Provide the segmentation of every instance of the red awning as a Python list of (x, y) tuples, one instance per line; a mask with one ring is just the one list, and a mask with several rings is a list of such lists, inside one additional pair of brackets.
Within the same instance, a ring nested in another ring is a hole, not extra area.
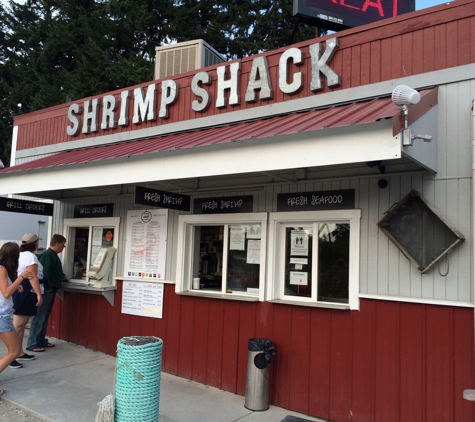
[[(394, 118), (393, 123), (393, 132), (397, 134), (400, 130), (400, 122), (401, 108), (393, 104), (390, 98), (378, 98), (370, 100), (334, 106), (327, 108), (293, 113), (269, 118), (243, 122), (229, 125), (167, 135), (145, 139), (128, 141), (80, 149), (69, 150), (0, 170), (0, 174), (70, 165), (152, 153), (214, 145), (251, 139), (268, 138), (273, 136), (288, 135), (300, 132), (317, 131), (326, 128), (333, 128), (349, 126), (355, 124), (368, 124), (384, 119)], [(433, 89), (420, 92), (422, 97), (434, 97), (426, 94), (437, 91)], [(424, 112), (431, 108), (426, 105)]]

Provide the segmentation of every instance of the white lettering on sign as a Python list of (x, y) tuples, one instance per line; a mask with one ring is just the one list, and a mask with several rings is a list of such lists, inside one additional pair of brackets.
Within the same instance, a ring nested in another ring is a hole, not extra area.
[(156, 120), (155, 104), (156, 90), (156, 84), (152, 84), (147, 87), (147, 92), (144, 99), (144, 92), (143, 88), (136, 88), (134, 91), (134, 112), (132, 120), (134, 124), (138, 124), (142, 122), (148, 121), (152, 121)]
[(166, 204), (170, 204), (179, 205), (182, 203), (183, 199), (182, 197), (178, 198), (167, 195), (164, 194), (163, 203)]
[[(227, 103), (225, 92), (229, 91), (229, 105), (240, 105), (239, 86), (239, 74), (241, 66), (241, 62), (235, 62), (228, 65), (220, 66), (216, 69), (217, 73), (218, 81), (217, 85), (218, 89), (216, 103), (216, 108), (222, 108), (226, 107)], [(229, 66), (229, 79), (226, 74)]]
[(84, 122), (83, 124), (82, 133), (85, 134), (92, 132), (98, 132), (98, 122), (100, 99), (96, 98), (91, 101), (88, 100), (84, 102), (84, 107), (83, 118)]
[[(310, 205), (333, 204), (339, 204), (343, 202), (343, 195), (312, 195)], [(304, 206), (308, 204), (308, 196), (300, 196), (292, 197), (287, 199), (287, 206)]]
[(310, 88), (313, 92), (322, 90), (323, 86), (320, 74), (321, 73), (326, 76), (328, 86), (332, 87), (340, 85), (340, 77), (327, 65), (332, 59), (338, 47), (338, 38), (332, 38), (327, 41), (325, 53), (322, 50), (322, 46), (320, 43), (314, 44), (310, 46), (311, 64), (311, 79)]
[(297, 92), (302, 88), (303, 84), (303, 77), (302, 72), (297, 72), (290, 76), (289, 73), (291, 66), (286, 64), (289, 62), (296, 66), (300, 66), (303, 62), (303, 53), (300, 49), (296, 48), (290, 48), (284, 52), (281, 56), (279, 63), (279, 87), (281, 91), (285, 94), (293, 94)]
[(79, 209), (79, 214), (106, 214), (107, 212), (107, 206), (97, 206), (95, 207), (84, 207)]
[[(100, 115), (101, 119), (100, 129), (106, 130), (129, 125), (128, 115), (130, 103), (133, 102), (133, 113), (132, 122), (136, 125), (150, 121), (168, 118), (169, 110), (178, 99), (179, 87), (176, 81), (170, 79), (148, 85), (145, 92), (144, 87), (134, 88), (132, 98), (130, 89), (120, 92), (120, 99), (109, 94), (102, 97), (84, 101), (81, 105), (74, 103), (70, 105), (67, 116), (69, 123), (66, 129), (67, 136), (75, 137), (82, 127), (82, 133), (87, 134), (98, 131)], [(191, 85), (191, 91), (198, 100), (192, 100), (190, 106), (193, 112), (205, 112), (210, 105), (210, 94), (206, 87), (214, 81), (216, 85), (216, 108), (239, 105), (241, 101), (240, 93), (241, 71), (241, 62), (234, 62), (216, 67), (213, 77), (207, 72), (200, 71), (194, 75)], [(309, 46), (311, 75), (307, 78), (311, 92), (323, 90), (322, 74), (326, 79), (328, 87), (336, 87), (340, 85), (340, 76), (329, 66), (338, 48), (338, 37), (326, 40), (325, 50), (320, 42)], [(244, 102), (249, 103), (266, 100), (273, 98), (272, 80), (274, 75), (270, 74), (266, 56), (259, 56), (252, 59), (251, 70), (244, 75), (247, 79)], [(280, 91), (285, 95), (291, 95), (300, 90), (304, 79), (302, 72), (293, 72), (295, 67), (303, 65), (305, 55), (299, 48), (293, 47), (283, 52), (277, 68)]]
[(192, 102), (192, 110), (198, 112), (202, 112), (206, 110), (209, 106), (211, 101), (209, 92), (201, 86), (211, 84), (211, 76), (206, 72), (198, 72), (193, 78), (191, 85), (191, 89), (193, 93), (198, 99)]
[(218, 207), (218, 202), (216, 201), (207, 201), (202, 203), (202, 208), (203, 210), (212, 209), (217, 209)]
[(40, 211), (44, 212), (45, 210), (45, 206), (44, 204), (40, 204), (28, 203), (25, 205), (25, 209), (35, 211)]
[(153, 192), (148, 192), (144, 194), (144, 199), (148, 201), (155, 202), (159, 202), (161, 201), (161, 197), (160, 194)]
[(302, 206), (307, 204), (308, 200), (309, 199), (305, 196), (301, 196), (297, 197), (292, 197), (287, 199), (287, 204), (290, 206)]
[(114, 129), (117, 127), (117, 117), (115, 112), (117, 108), (118, 101), (117, 98), (112, 95), (106, 95), (103, 99), (103, 109), (101, 127), (104, 130), (109, 128)]
[(259, 91), (259, 100), (269, 99), (273, 98), (273, 92), (271, 82), (269, 76), (268, 64), (265, 56), (259, 56), (253, 60), (247, 90), (245, 96), (245, 101), (250, 103), (257, 101), (256, 94), (258, 93), (255, 91)]
[(183, 201), (183, 197), (177, 198), (169, 195), (163, 194), (163, 199), (162, 197), (159, 193), (153, 192), (146, 192), (144, 195), (144, 200), (157, 203), (180, 205), (181, 205)]
[(173, 80), (167, 80), (162, 82), (162, 89), (161, 104), (159, 114), (159, 118), (168, 118), (168, 112), (169, 106), (175, 103), (178, 98), (178, 84)]
[(242, 206), (243, 202), (242, 198), (241, 200), (235, 201), (231, 200), (229, 201), (225, 200), (221, 200), (221, 204), (220, 208), (222, 209), (226, 209), (239, 208)]
[(107, 213), (107, 206), (104, 206), (100, 207), (93, 207), (92, 209), (92, 213), (95, 214), (103, 214)]
[(66, 130), (68, 136), (76, 136), (79, 132), (80, 128), (80, 124), (81, 122), (79, 116), (80, 115), (82, 111), (82, 107), (78, 104), (73, 104), (69, 107), (68, 112), (68, 119), (71, 123), (71, 126), (68, 126)]
[(23, 209), (22, 204), (18, 202), (12, 201), (8, 201), (7, 204), (7, 208)]
[(311, 205), (328, 204), (337, 204), (342, 203), (343, 199), (343, 195), (334, 195), (324, 196), (312, 195), (312, 200)]

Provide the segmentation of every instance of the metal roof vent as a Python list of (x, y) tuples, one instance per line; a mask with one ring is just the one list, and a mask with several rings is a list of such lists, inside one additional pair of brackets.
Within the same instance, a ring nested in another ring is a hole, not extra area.
[(202, 39), (190, 41), (159, 47), (156, 46), (155, 79), (159, 79), (172, 76), (194, 70), (224, 62), (224, 58), (214, 49)]

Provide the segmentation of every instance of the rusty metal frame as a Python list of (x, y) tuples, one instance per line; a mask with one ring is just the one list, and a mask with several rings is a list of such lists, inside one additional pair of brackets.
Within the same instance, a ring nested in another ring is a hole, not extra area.
[[(386, 211), (384, 216), (377, 224), (381, 230), (398, 248), (411, 263), (423, 274), (427, 272), (437, 263), (445, 257), (458, 245), (465, 240), (464, 236), (447, 222), (434, 207), (430, 205), (424, 197), (417, 190), (412, 190), (398, 202), (393, 205)], [(421, 201), (423, 205), (427, 208), (453, 233), (457, 239), (447, 247), (427, 265), (423, 266), (419, 261), (412, 256), (409, 252), (389, 230), (389, 221), (400, 209), (411, 201)]]

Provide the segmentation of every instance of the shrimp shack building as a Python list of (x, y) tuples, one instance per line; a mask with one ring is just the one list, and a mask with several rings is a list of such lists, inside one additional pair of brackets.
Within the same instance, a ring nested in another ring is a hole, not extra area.
[[(132, 335), (157, 336), (163, 340), (163, 371), (244, 396), (249, 338), (269, 338), (277, 349), (272, 365), (270, 404), (335, 421), (474, 421), (475, 405), (464, 397), (464, 390), (474, 388), (474, 197), (475, 2), (461, 0), (351, 29), (238, 60), (213, 65), (15, 117), (11, 167), (0, 170), (0, 193), (55, 200), (50, 232), (66, 235), (67, 245), (61, 256), (65, 272), (73, 281), (58, 292), (48, 331), (52, 336), (115, 356), (119, 338)], [(103, 250), (104, 269), (95, 259)]]

